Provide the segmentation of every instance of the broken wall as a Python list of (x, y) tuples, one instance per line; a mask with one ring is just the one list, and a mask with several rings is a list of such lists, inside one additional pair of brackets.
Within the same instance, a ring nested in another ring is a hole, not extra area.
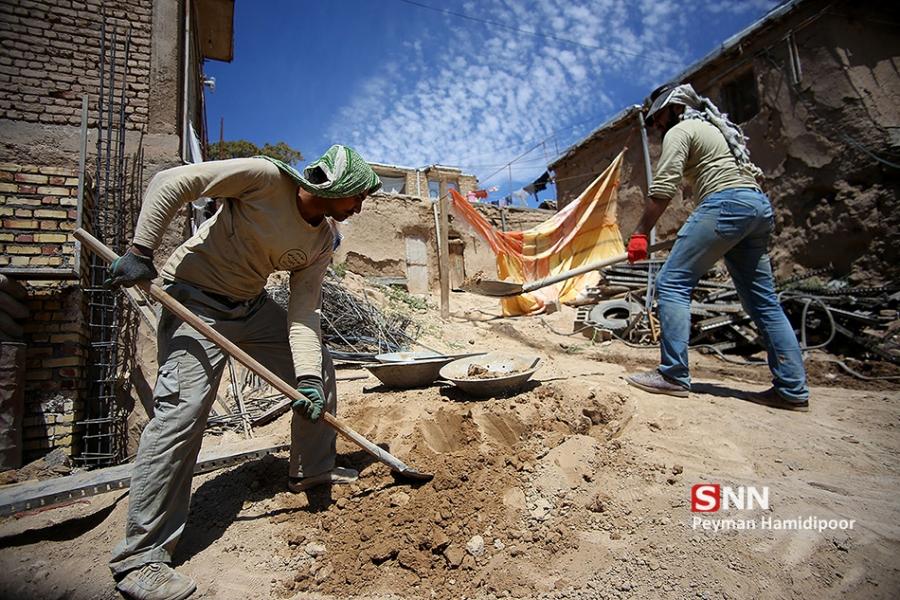
[[(897, 5), (884, 2), (861, 3), (808, 1), (780, 21), (742, 41), (737, 47), (699, 69), (686, 80), (722, 106), (725, 88), (741, 77), (752, 77), (758, 97), (758, 112), (740, 125), (750, 140), (751, 157), (765, 172), (763, 186), (775, 208), (776, 228), (771, 251), (779, 276), (800, 269), (834, 266), (838, 274), (850, 274), (854, 281), (875, 284), (899, 279), (898, 245), (900, 177), (900, 36), (896, 35)], [(599, 131), (554, 165), (561, 207), (576, 197), (590, 180), (584, 173), (598, 173), (627, 145), (619, 199), (619, 225), (626, 238), (637, 224), (646, 196), (646, 186), (637, 115)], [(687, 199), (678, 194), (657, 227), (660, 237), (671, 237), (696, 204), (688, 191)], [(792, 74), (788, 33), (793, 35), (800, 67), (799, 78)], [(650, 151), (654, 166), (659, 153), (659, 139), (651, 133)]]
[[(342, 265), (348, 270), (366, 277), (405, 279), (409, 292), (417, 294), (426, 294), (439, 289), (440, 278), (435, 206), (431, 200), (409, 196), (377, 193), (365, 201), (362, 212), (339, 226), (345, 238), (334, 256), (334, 263)], [(495, 257), (489, 246), (462, 219), (456, 219), (452, 212), (449, 216), (450, 228), (448, 235), (450, 240), (452, 284), (457, 287), (464, 278), (481, 271), (492, 277), (496, 275)], [(505, 211), (508, 230), (530, 229), (553, 215), (552, 211), (520, 209), (502, 209), (490, 205), (476, 204), (476, 208), (497, 228), (501, 228), (501, 210)]]

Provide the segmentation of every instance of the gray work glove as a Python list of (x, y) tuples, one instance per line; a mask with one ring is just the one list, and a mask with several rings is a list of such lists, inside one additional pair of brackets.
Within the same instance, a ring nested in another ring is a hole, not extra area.
[(317, 376), (309, 375), (298, 378), (297, 383), (297, 391), (306, 397), (292, 401), (292, 407), (294, 411), (298, 412), (311, 421), (316, 422), (321, 416), (324, 411), (325, 405), (325, 396), (322, 378)]
[(154, 279), (158, 274), (153, 264), (152, 258), (137, 255), (130, 248), (126, 253), (114, 260), (108, 268), (108, 277), (103, 284), (108, 288), (125, 287), (130, 287), (142, 281), (148, 281)]

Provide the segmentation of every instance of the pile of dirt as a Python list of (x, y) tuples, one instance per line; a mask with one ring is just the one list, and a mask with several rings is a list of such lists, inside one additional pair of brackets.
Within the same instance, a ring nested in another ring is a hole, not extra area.
[[(279, 515), (271, 519), (278, 526), (276, 536), (285, 540), (294, 573), (280, 583), (283, 598), (310, 589), (342, 595), (358, 592), (390, 592), (415, 598), (432, 589), (440, 597), (462, 597), (482, 587), (489, 591), (509, 590), (530, 593), (536, 588), (533, 574), (520, 557), (527, 552), (531, 561), (541, 561), (574, 545), (567, 531), (590, 517), (599, 503), (589, 484), (597, 467), (616, 446), (606, 446), (624, 406), (624, 397), (553, 383), (507, 399), (495, 399), (473, 406), (445, 400), (428, 415), (407, 415), (394, 432), (404, 437), (404, 459), (420, 470), (436, 473), (433, 482), (415, 487), (397, 484), (383, 464), (367, 465), (364, 458), (349, 465), (362, 469), (360, 481), (346, 488), (338, 487), (319, 495), (281, 497)], [(319, 518), (298, 527), (294, 511), (305, 506), (321, 507)], [(418, 392), (400, 392), (393, 398), (400, 404), (413, 401)]]

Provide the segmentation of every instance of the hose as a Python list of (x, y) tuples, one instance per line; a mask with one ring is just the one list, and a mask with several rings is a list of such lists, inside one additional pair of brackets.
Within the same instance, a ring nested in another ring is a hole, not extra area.
[[(823, 348), (832, 342), (836, 335), (837, 329), (833, 316), (825, 303), (818, 297), (807, 294), (798, 293), (787, 291), (780, 292), (777, 298), (779, 303), (782, 304), (788, 300), (803, 301), (804, 303), (801, 313), (801, 335), (800, 344), (802, 352)], [(830, 334), (825, 342), (812, 346), (807, 346), (807, 318), (809, 307), (811, 303), (816, 303), (823, 310), (827, 317), (830, 325)]]
[(842, 361), (837, 359), (823, 359), (823, 362), (829, 362), (837, 364), (845, 371), (853, 376), (863, 380), (873, 381), (890, 380), (900, 380), (900, 375), (890, 376), (869, 376), (863, 375), (852, 369)]

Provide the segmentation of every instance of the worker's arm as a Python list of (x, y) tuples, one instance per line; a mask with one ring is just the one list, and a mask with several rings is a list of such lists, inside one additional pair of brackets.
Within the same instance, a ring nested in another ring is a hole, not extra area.
[(663, 138), (661, 153), (653, 179), (648, 191), (648, 196), (653, 199), (670, 201), (675, 194), (683, 176), (690, 149), (690, 139), (691, 135), (684, 121), (669, 130)]
[(329, 246), (314, 262), (304, 269), (292, 272), (290, 278), (290, 296), (288, 310), (289, 338), (295, 369), (295, 376), (299, 380), (305, 377), (322, 377), (321, 330), (320, 325), (322, 286), (325, 274), (331, 259), (332, 253)]
[(268, 162), (260, 159), (244, 158), (194, 164), (177, 167), (160, 172), (152, 178), (146, 192), (136, 227), (133, 245), (139, 255), (152, 256), (153, 251), (159, 246), (166, 228), (182, 206), (201, 197), (228, 198), (239, 198), (250, 190), (259, 188), (272, 174), (272, 169), (278, 170)]
[(630, 263), (647, 258), (648, 241), (647, 237), (668, 206), (683, 176), (684, 168), (689, 152), (690, 137), (688, 132), (676, 125), (665, 134), (663, 141), (661, 155), (653, 181), (648, 191), (649, 197), (639, 222), (628, 243), (628, 254)]
[(671, 198), (666, 198), (650, 197), (645, 207), (640, 220), (634, 231), (635, 234), (641, 234), (646, 235), (650, 232), (666, 209), (670, 202)]

